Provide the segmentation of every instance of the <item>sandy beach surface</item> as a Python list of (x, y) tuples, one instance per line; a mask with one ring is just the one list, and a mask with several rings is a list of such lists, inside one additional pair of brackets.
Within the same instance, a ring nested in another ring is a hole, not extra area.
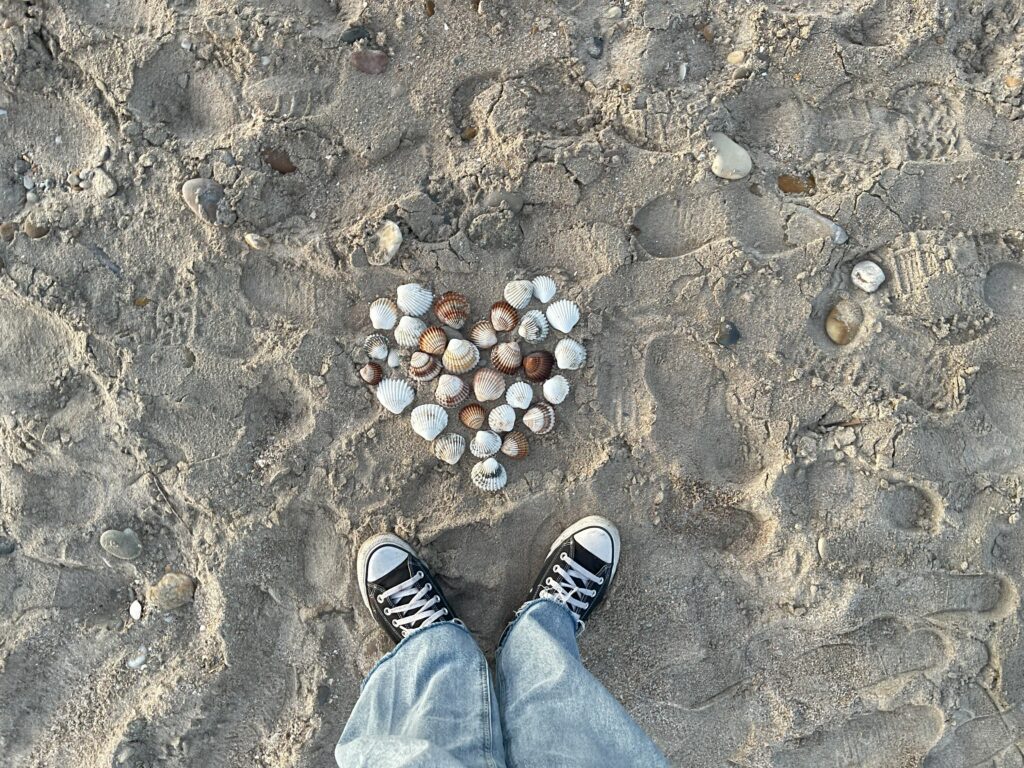
[[(678, 766), (762, 768), (1024, 767), (1021, 472), (1024, 455), (1024, 31), (1021, 0), (879, 2), (635, 0), (356, 2), (349, 0), (48, 0), (0, 4), (0, 763), (17, 768), (140, 766), (327, 766), (362, 679), (387, 644), (361, 604), (352, 561), (367, 536), (392, 529), (412, 541), (442, 577), (450, 598), (488, 651), (523, 598), (554, 534), (583, 514), (606, 514), (620, 526), (625, 553), (615, 590), (580, 641), (585, 661)], [(529, 456), (505, 463), (508, 485), (490, 495), (472, 485), (470, 453), (449, 467), (360, 381), (370, 302), (409, 282), (465, 293), (481, 318), (511, 279), (548, 274), (583, 313), (572, 334), (589, 352), (547, 436), (529, 435)], [(886, 281), (871, 294), (853, 284), (854, 266), (867, 259), (880, 266)]]

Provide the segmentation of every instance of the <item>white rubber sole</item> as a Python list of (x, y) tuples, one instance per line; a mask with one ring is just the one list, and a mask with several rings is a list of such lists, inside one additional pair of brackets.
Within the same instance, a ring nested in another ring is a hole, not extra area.
[(581, 530), (591, 527), (598, 527), (607, 531), (611, 536), (613, 543), (613, 556), (611, 573), (608, 578), (609, 582), (614, 576), (617, 569), (621, 549), (619, 533), (616, 526), (609, 520), (601, 516), (593, 515), (581, 519), (564, 530), (550, 547), (548, 555)]
[(370, 610), (370, 605), (366, 587), (367, 583), (366, 578), (368, 562), (373, 552), (383, 546), (393, 546), (401, 549), (414, 556), (418, 556), (408, 543), (396, 535), (388, 533), (373, 536), (362, 544), (357, 555), (357, 579), (364, 604)]

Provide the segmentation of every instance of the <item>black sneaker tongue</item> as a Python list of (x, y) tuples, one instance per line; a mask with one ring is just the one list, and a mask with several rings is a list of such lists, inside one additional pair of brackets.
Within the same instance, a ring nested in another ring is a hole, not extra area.
[(390, 589), (406, 581), (416, 572), (415, 567), (411, 560), (407, 559), (397, 567), (374, 582), (385, 590)]
[[(577, 542), (574, 542), (573, 551), (569, 554), (577, 563), (591, 573), (596, 575), (601, 569), (607, 565), (605, 561), (595, 555)], [(590, 583), (584, 585), (590, 587)]]

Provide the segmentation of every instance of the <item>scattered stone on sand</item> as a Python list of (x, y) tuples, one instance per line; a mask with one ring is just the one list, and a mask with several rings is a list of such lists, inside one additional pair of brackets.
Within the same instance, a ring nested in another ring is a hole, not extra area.
[(40, 239), (47, 236), (50, 231), (50, 227), (46, 224), (38, 220), (31, 215), (22, 222), (22, 230), (29, 238), (36, 239)]
[(141, 669), (145, 664), (148, 657), (148, 652), (145, 646), (140, 646), (136, 654), (126, 661), (126, 667), (134, 670)]
[(248, 247), (254, 250), (264, 250), (268, 248), (270, 244), (269, 240), (267, 238), (255, 233), (250, 232), (245, 234), (243, 238)]
[(380, 266), (390, 263), (398, 251), (403, 241), (403, 237), (400, 227), (396, 222), (386, 219), (376, 233), (376, 252), (370, 259), (372, 264)]
[(193, 178), (184, 183), (181, 190), (182, 197), (192, 212), (198, 217), (211, 224), (218, 224), (218, 207), (224, 197), (223, 189), (220, 184), (210, 179), (200, 178)]
[(714, 155), (711, 168), (714, 175), (727, 180), (737, 180), (746, 177), (752, 169), (752, 162), (749, 154), (746, 150), (723, 133), (713, 132), (708, 135), (714, 149)]
[(587, 52), (590, 57), (594, 59), (599, 59), (603, 55), (605, 43), (604, 37), (600, 36), (594, 36), (587, 48)]
[(794, 206), (804, 214), (816, 221), (828, 229), (830, 234), (830, 239), (836, 244), (843, 244), (847, 242), (849, 238), (845, 229), (836, 222), (812, 209), (801, 205)]
[(140, 601), (136, 600), (131, 603), (129, 610), (129, 614), (131, 618), (135, 621), (140, 621), (142, 614), (142, 605)]
[(845, 346), (852, 342), (859, 330), (863, 321), (863, 312), (857, 304), (847, 300), (841, 300), (832, 308), (826, 318), (825, 329), (827, 335), (836, 345)]
[(736, 65), (742, 64), (745, 60), (746, 56), (746, 52), (742, 50), (733, 50), (727, 55), (726, 59), (729, 64)]
[(816, 188), (816, 181), (812, 173), (805, 176), (787, 174), (783, 174), (777, 177), (777, 186), (784, 194), (810, 194), (814, 192)]
[(0, 239), (9, 243), (13, 241), (17, 231), (17, 227), (11, 222), (5, 222), (0, 225)]
[(360, 40), (371, 38), (371, 33), (365, 26), (354, 25), (347, 28), (340, 36), (341, 41), (348, 44), (352, 44)]
[(16, 542), (11, 538), (0, 536), (0, 556), (4, 556), (12, 554), (16, 548)]
[(93, 192), (99, 197), (108, 198), (116, 194), (118, 186), (115, 180), (101, 168), (97, 168), (93, 170), (91, 179)]
[(107, 553), (119, 559), (131, 561), (135, 559), (141, 555), (142, 551), (141, 543), (137, 535), (131, 528), (120, 531), (111, 529), (104, 532), (100, 538), (100, 545)]
[(161, 611), (172, 611), (188, 604), (192, 601), (195, 589), (195, 583), (191, 578), (185, 575), (172, 572), (164, 575), (157, 584), (149, 587), (147, 601)]
[(351, 56), (350, 60), (355, 69), (366, 74), (381, 74), (387, 70), (389, 63), (389, 57), (384, 51), (377, 49), (364, 48), (354, 51)]
[(854, 285), (861, 290), (867, 293), (873, 293), (878, 290), (885, 281), (885, 274), (881, 267), (873, 261), (869, 260), (864, 260), (857, 263), (851, 271), (851, 279)]
[(740, 340), (741, 335), (737, 327), (731, 321), (723, 321), (719, 327), (718, 333), (715, 341), (721, 346), (730, 347), (736, 344)]

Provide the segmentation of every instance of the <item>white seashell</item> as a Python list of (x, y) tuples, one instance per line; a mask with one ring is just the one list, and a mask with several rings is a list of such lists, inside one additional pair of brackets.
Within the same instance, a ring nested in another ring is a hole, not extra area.
[(398, 349), (393, 349), (388, 353), (387, 362), (388, 366), (392, 368), (396, 368), (400, 367), (401, 363), (401, 358), (400, 353)]
[(577, 370), (583, 366), (587, 358), (587, 353), (585, 347), (578, 342), (572, 339), (563, 339), (556, 344), (554, 355), (559, 368), (565, 370)]
[(372, 324), (375, 329), (386, 330), (392, 330), (395, 326), (397, 322), (399, 314), (399, 309), (396, 303), (389, 298), (379, 298), (370, 303), (369, 316)]
[(526, 342), (534, 343), (542, 341), (547, 337), (549, 330), (549, 323), (544, 313), (538, 310), (530, 310), (524, 314), (518, 327), (518, 333)]
[(472, 466), (471, 477), (474, 484), (482, 490), (489, 492), (495, 492), (502, 489), (507, 484), (507, 475), (504, 467), (491, 457)]
[(455, 338), (450, 340), (442, 357), (442, 362), (446, 370), (455, 374), (459, 374), (467, 372), (477, 365), (480, 358), (480, 350), (472, 343), (464, 339)]
[(401, 285), (397, 288), (397, 303), (402, 312), (409, 316), (419, 317), (429, 311), (433, 303), (433, 295), (430, 290), (419, 284), (410, 283)]
[(723, 133), (717, 132), (710, 132), (709, 139), (714, 149), (714, 156), (711, 167), (712, 172), (718, 177), (729, 180), (737, 180), (743, 178), (749, 174), (752, 168), (752, 163), (749, 152)]
[(448, 374), (443, 374), (438, 378), (435, 390), (435, 401), (445, 408), (452, 408), (462, 403), (469, 396), (470, 388), (461, 378)]
[(372, 360), (386, 360), (388, 353), (388, 347), (387, 340), (382, 334), (372, 334), (365, 339), (363, 346), (364, 351)]
[(477, 401), (482, 402), (498, 399), (505, 391), (505, 384), (503, 375), (494, 369), (488, 368), (484, 368), (477, 371), (473, 379), (474, 395)]
[(863, 260), (855, 265), (851, 272), (851, 280), (855, 286), (867, 293), (873, 293), (879, 289), (886, 279), (885, 274), (881, 267), (876, 263), (870, 260)]
[(377, 242), (386, 259), (385, 263), (389, 262), (397, 252), (402, 244), (403, 236), (400, 227), (393, 221), (389, 220), (385, 220), (377, 232)]
[(497, 336), (494, 328), (489, 320), (481, 320), (471, 326), (468, 332), (468, 336), (472, 342), (482, 349), (488, 349), (497, 344)]
[(548, 276), (538, 276), (533, 279), (533, 297), (542, 303), (547, 303), (553, 298), (556, 292), (557, 288), (553, 279)]
[(569, 333), (575, 326), (579, 320), (580, 316), (580, 312), (578, 307), (574, 302), (563, 299), (555, 302), (549, 305), (546, 311), (547, 319), (554, 328), (564, 333)]
[(525, 382), (520, 381), (509, 386), (506, 392), (506, 402), (514, 408), (525, 409), (529, 407), (533, 399), (533, 390), (531, 385)]
[(446, 433), (436, 438), (432, 444), (433, 453), (439, 459), (451, 465), (457, 464), (464, 452), (466, 447), (466, 443), (465, 439), (462, 435), (454, 433)]
[(505, 300), (517, 310), (523, 309), (530, 301), (533, 295), (534, 286), (532, 282), (527, 280), (516, 280), (506, 284), (503, 295)]
[(488, 416), (488, 425), (493, 432), (500, 433), (508, 432), (512, 430), (514, 426), (516, 418), (516, 414), (512, 406), (506, 404), (502, 404), (491, 410)]
[(529, 409), (523, 416), (522, 420), (523, 424), (536, 434), (546, 434), (553, 429), (555, 421), (555, 415), (553, 407), (547, 403), (541, 402)]
[(377, 386), (376, 395), (380, 403), (390, 412), (394, 414), (399, 414), (413, 401), (415, 394), (410, 384), (403, 379), (390, 378), (383, 381)]
[(431, 441), (441, 433), (447, 425), (448, 417), (446, 412), (441, 406), (434, 404), (424, 404), (413, 409), (410, 420), (413, 430), (426, 440)]
[(570, 386), (568, 381), (563, 375), (556, 375), (545, 381), (542, 388), (545, 399), (550, 403), (554, 405), (562, 403), (567, 396), (570, 390)]
[(469, 448), (472, 454), (480, 458), (492, 456), (499, 451), (503, 440), (495, 432), (479, 430), (470, 443)]
[(400, 320), (394, 332), (395, 339), (399, 346), (407, 348), (417, 348), (421, 336), (426, 329), (425, 323), (417, 318), (409, 316), (403, 316)]
[(143, 668), (146, 662), (148, 655), (147, 650), (145, 646), (140, 646), (135, 656), (125, 662), (126, 667), (134, 670)]

